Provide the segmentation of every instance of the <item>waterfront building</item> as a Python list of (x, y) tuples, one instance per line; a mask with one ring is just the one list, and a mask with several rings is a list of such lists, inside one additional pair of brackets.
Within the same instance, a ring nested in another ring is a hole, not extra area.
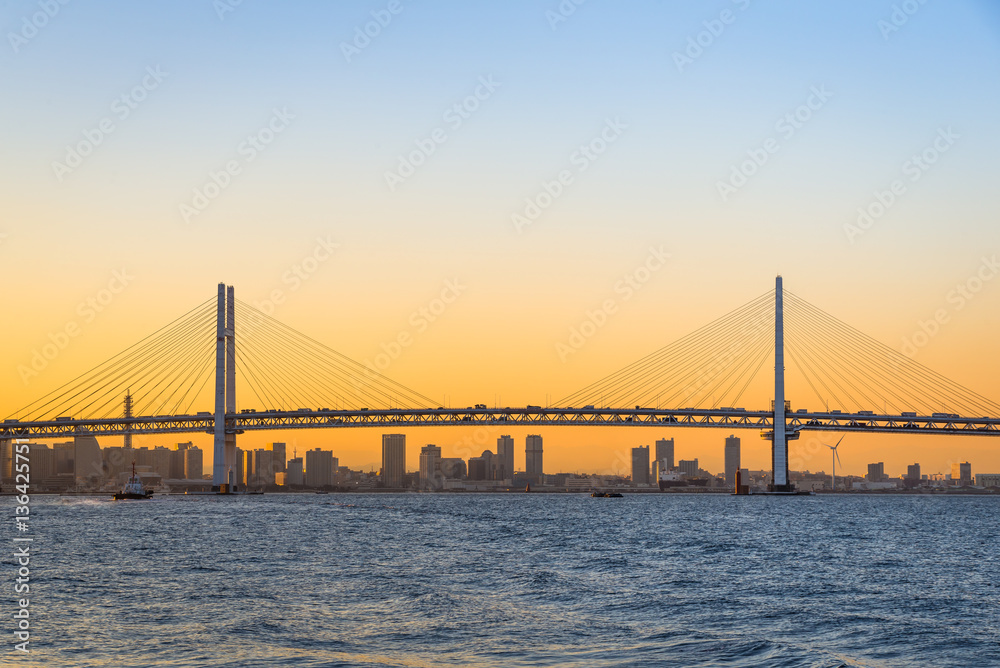
[(674, 439), (670, 439), (660, 439), (655, 442), (655, 462), (666, 461), (666, 471), (674, 469)]
[(501, 435), (497, 440), (497, 473), (495, 477), (498, 480), (511, 480), (514, 473), (514, 452), (515, 446), (513, 438), (508, 435)]
[(424, 488), (430, 488), (434, 486), (434, 482), (440, 475), (441, 453), (441, 447), (431, 444), (422, 447), (419, 462), (419, 472), (420, 486)]
[(731, 435), (725, 439), (724, 453), (725, 469), (725, 485), (730, 488), (734, 488), (736, 481), (736, 474), (739, 470), (741, 465), (741, 438)]
[(526, 462), (525, 471), (529, 479), (536, 482), (541, 482), (543, 478), (543, 444), (541, 435), (528, 435), (526, 438)]
[(274, 468), (276, 472), (281, 472), (286, 471), (286, 463), (287, 459), (286, 444), (282, 442), (274, 442), (266, 445), (266, 449), (271, 451), (275, 454), (273, 456)]
[(874, 463), (868, 464), (868, 472), (865, 478), (868, 482), (874, 483), (883, 482), (886, 478), (884, 471), (884, 462)]
[(406, 473), (405, 454), (405, 434), (384, 434), (382, 438), (382, 483), (385, 488), (403, 488)]
[(90, 435), (74, 436), (73, 445), (73, 469), (75, 481), (79, 485), (88, 481), (103, 480), (104, 476), (103, 460), (100, 447), (96, 438)]
[(285, 480), (286, 485), (293, 486), (300, 486), (304, 485), (304, 465), (302, 457), (295, 457), (287, 462)]
[(678, 464), (678, 468), (682, 475), (688, 477), (697, 477), (699, 469), (699, 460), (696, 458), (692, 460), (680, 460)]
[(307, 487), (318, 488), (333, 484), (334, 459), (332, 451), (323, 450), (317, 448), (306, 452), (304, 482)]
[(639, 485), (648, 486), (650, 481), (649, 478), (650, 471), (649, 456), (650, 450), (649, 446), (640, 446), (631, 449), (631, 472), (633, 485)]

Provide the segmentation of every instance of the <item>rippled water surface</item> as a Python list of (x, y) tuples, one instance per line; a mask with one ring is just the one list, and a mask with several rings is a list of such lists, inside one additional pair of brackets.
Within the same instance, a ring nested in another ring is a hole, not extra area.
[[(564, 494), (353, 494), (271, 495), (236, 498), (163, 496), (144, 503), (36, 495), (32, 501), (32, 654), (9, 665), (54, 666), (567, 666), (1000, 666), (1000, 497), (828, 496), (789, 498), (665, 494), (606, 499)], [(5, 571), (10, 593), (15, 572), (7, 558)]]

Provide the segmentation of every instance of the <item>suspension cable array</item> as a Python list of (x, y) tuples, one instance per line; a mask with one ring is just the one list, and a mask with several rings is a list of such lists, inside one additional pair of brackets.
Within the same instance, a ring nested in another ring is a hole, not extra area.
[(9, 417), (27, 421), (51, 420), (60, 417), (106, 419), (123, 416), (125, 394), (131, 392), (133, 415), (188, 414), (214, 373), (214, 344), (216, 336), (216, 316), (215, 299), (210, 299), (125, 350), (19, 410)]
[(292, 410), (304, 407), (312, 408), (351, 409), (428, 408), (434, 405), (433, 400), (386, 377), (374, 370), (347, 357), (271, 317), (247, 303), (236, 299), (237, 335), (237, 371), (242, 383), (257, 400), (262, 408)]
[(590, 405), (598, 407), (643, 407), (692, 408), (736, 406), (760, 370), (772, 356), (774, 345), (774, 289), (686, 336), (652, 353), (561, 400), (558, 405), (564, 407)]
[(848, 411), (869, 410), (880, 413), (899, 414), (909, 411), (924, 415), (939, 413), (959, 414), (965, 417), (1000, 416), (1000, 405), (949, 379), (845, 323), (786, 290), (785, 295), (786, 348), (789, 358), (820, 401)]

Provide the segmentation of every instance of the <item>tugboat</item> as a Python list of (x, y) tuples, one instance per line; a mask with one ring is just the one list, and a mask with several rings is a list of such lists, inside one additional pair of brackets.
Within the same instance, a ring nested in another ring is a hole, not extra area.
[(590, 497), (601, 498), (623, 498), (623, 495), (621, 493), (615, 492), (593, 491)]
[(114, 495), (114, 500), (131, 500), (150, 499), (153, 493), (153, 490), (146, 490), (135, 470), (135, 464), (133, 461), (132, 468), (132, 474), (122, 491)]

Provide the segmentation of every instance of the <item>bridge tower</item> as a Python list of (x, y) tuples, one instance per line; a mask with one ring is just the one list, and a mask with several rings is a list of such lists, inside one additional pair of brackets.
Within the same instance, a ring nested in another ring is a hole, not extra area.
[(779, 274), (776, 278), (775, 299), (775, 389), (773, 408), (772, 457), (772, 481), (770, 492), (792, 492), (794, 487), (789, 483), (788, 463), (788, 441), (789, 435), (786, 430), (786, 410), (784, 376), (783, 292), (782, 278)]
[(218, 286), (217, 320), (216, 370), (213, 459), (213, 491), (226, 492), (234, 491), (238, 482), (237, 473), (234, 469), (236, 462), (236, 432), (227, 428), (226, 413), (235, 413), (235, 311), (234, 288), (221, 282)]

